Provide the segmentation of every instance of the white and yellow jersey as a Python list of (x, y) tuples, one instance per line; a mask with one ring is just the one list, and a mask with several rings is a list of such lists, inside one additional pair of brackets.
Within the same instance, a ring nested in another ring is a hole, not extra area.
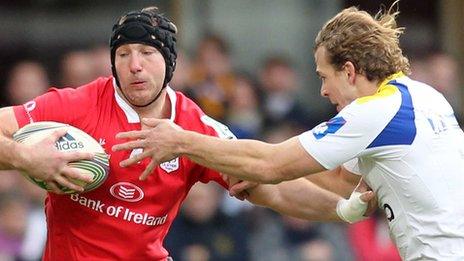
[(349, 171), (361, 175), (378, 196), (379, 207), (385, 211), (388, 220), (391, 234), (404, 260), (464, 260), (464, 134), (458, 124), (451, 107), (443, 96), (430, 86), (410, 79), (399, 72), (382, 83), (375, 95), (359, 98), (346, 107), (334, 118), (300, 135), (299, 140), (308, 153), (327, 169), (332, 169), (342, 164)]

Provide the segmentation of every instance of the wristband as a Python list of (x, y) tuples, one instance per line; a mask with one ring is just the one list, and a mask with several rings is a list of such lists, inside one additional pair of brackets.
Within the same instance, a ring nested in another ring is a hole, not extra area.
[(367, 208), (368, 204), (360, 199), (362, 193), (354, 191), (351, 195), (349, 199), (342, 199), (337, 203), (336, 212), (339, 217), (343, 220), (349, 223), (354, 223), (358, 221), (362, 220), (366, 218), (364, 215)]

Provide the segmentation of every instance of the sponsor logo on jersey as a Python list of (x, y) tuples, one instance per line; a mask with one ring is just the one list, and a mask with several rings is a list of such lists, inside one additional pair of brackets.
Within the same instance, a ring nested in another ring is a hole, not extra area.
[(173, 159), (173, 160), (162, 163), (159, 165), (161, 169), (165, 170), (168, 173), (175, 171), (179, 169), (179, 158), (178, 158)]
[(328, 134), (333, 134), (339, 130), (346, 122), (346, 121), (343, 117), (339, 116), (333, 118), (326, 122), (322, 123), (314, 128), (312, 129), (313, 134), (316, 139), (320, 139), (324, 137)]
[(137, 224), (151, 226), (157, 226), (165, 224), (167, 220), (168, 214), (157, 215), (155, 216), (150, 213), (138, 212), (126, 207), (121, 206), (117, 205), (109, 205), (100, 200), (93, 199), (82, 196), (78, 194), (73, 194), (69, 196), (71, 200), (98, 213), (104, 214), (111, 217), (120, 219)]
[(144, 193), (142, 189), (135, 185), (131, 183), (127, 182), (119, 182), (115, 184), (110, 188), (110, 194), (116, 198), (120, 200), (126, 201), (129, 202), (137, 202), (143, 199), (144, 195)]

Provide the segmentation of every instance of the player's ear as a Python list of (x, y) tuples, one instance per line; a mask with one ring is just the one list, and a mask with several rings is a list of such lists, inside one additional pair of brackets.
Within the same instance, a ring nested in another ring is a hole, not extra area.
[(347, 61), (343, 66), (343, 69), (347, 76), (348, 80), (350, 84), (354, 84), (355, 83), (356, 69), (354, 65), (351, 61)]

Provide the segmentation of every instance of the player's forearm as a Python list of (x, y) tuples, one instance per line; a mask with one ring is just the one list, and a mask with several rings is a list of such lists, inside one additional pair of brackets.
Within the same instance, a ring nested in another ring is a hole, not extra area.
[(323, 167), (311, 158), (308, 155), (300, 146), (297, 138), (293, 138), (282, 143), (278, 144), (270, 144), (254, 140), (226, 140), (208, 136), (201, 135), (194, 132), (184, 131), (179, 138), (179, 149), (178, 153), (188, 156), (194, 161), (200, 164), (228, 175), (243, 180), (247, 180), (256, 181), (260, 183), (268, 183), (275, 184), (285, 180), (290, 180), (304, 176), (314, 172), (322, 171)]
[(0, 133), (0, 170), (15, 169), (20, 169), (22, 163), (25, 159), (22, 146), (18, 143), (7, 137)]
[(247, 200), (257, 205), (268, 207), (282, 214), (314, 221), (342, 221), (336, 213), (337, 202), (342, 199), (340, 196), (321, 188), (304, 179), (298, 179), (296, 180), (288, 181), (275, 185), (261, 185), (249, 191), (250, 194)]
[(256, 181), (266, 183), (273, 183), (281, 181), (281, 177), (276, 177), (276, 171), (273, 167), (273, 145), (258, 141), (252, 140), (226, 140), (208, 136), (200, 135), (193, 132), (184, 132), (181, 139), (182, 143), (180, 147), (181, 154), (186, 155), (194, 161), (200, 164), (239, 179)]
[(0, 168), (1, 170), (10, 169), (18, 169), (23, 163), (23, 161), (27, 159), (27, 156), (24, 149), (22, 145), (12, 140), (11, 138), (18, 129), (18, 124), (17, 124), (13, 109), (12, 107), (5, 107), (0, 109)]

